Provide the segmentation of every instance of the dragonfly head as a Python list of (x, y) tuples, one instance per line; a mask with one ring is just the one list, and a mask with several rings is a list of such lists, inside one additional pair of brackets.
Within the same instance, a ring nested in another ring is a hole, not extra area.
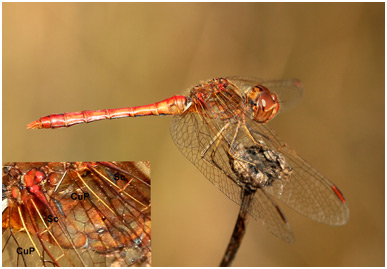
[(278, 113), (279, 109), (279, 104), (278, 99), (276, 94), (272, 93), (265, 87), (261, 85), (257, 85), (247, 92), (247, 105), (250, 109), (252, 113), (253, 120), (260, 123), (265, 123), (270, 120)]

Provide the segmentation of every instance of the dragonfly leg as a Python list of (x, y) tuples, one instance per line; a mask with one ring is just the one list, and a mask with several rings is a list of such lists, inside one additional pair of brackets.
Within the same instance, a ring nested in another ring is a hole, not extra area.
[[(236, 180), (234, 176), (228, 173), (216, 162), (215, 157), (216, 152), (220, 145), (225, 145), (220, 142), (225, 141), (225, 137), (223, 134), (228, 130), (230, 126), (230, 122), (229, 122), (223, 126), (221, 130), (217, 133), (203, 151), (201, 155), (202, 159), (206, 162), (213, 166), (214, 166), (220, 170), (235, 183), (242, 188), (245, 189), (245, 184), (250, 182), (244, 182), (240, 180)], [(225, 150), (230, 158), (236, 161), (243, 163), (247, 163), (251, 165), (255, 165), (254, 164), (238, 157), (229, 149), (234, 149), (238, 133), (240, 131), (241, 123), (242, 122), (238, 122), (235, 132), (229, 146)], [(211, 151), (209, 160), (205, 157), (208, 153), (208, 152), (212, 146), (213, 148)]]
[(205, 148), (202, 152), (201, 155), (202, 159), (206, 160), (205, 159), (205, 156), (207, 153), (210, 147), (217, 141), (219, 141), (215, 144), (217, 144), (215, 148), (216, 149), (220, 142), (221, 141), (220, 138), (222, 138), (222, 133), (227, 130), (227, 129), (230, 125), (229, 121), (228, 123), (223, 126), (221, 130), (212, 138), (212, 140)]
[[(222, 128), (212, 139), (210, 143), (204, 149), (201, 154), (201, 158), (207, 163), (212, 166), (216, 167), (218, 169), (223, 173), (230, 179), (235, 183), (240, 186), (240, 183), (236, 181), (233, 177), (233, 176), (228, 173), (216, 162), (215, 158), (215, 154), (219, 146), (224, 139), (224, 136), (221, 134), (223, 133), (229, 128), (230, 124), (231, 123), (226, 123)], [(210, 156), (209, 161), (206, 157), (207, 154), (209, 150), (213, 145), (215, 145), (210, 154)]]

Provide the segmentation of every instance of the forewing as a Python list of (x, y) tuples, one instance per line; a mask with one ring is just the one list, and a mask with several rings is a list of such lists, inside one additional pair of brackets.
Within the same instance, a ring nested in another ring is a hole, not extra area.
[[(230, 138), (225, 136), (218, 146), (213, 140), (222, 128), (222, 122), (213, 120), (208, 121), (197, 113), (189, 113), (182, 116), (174, 116), (170, 129), (172, 138), (176, 145), (180, 150), (201, 172), (205, 177), (228, 197), (237, 204), (241, 206), (241, 187), (235, 183), (234, 175), (230, 168), (227, 152), (227, 148)], [(213, 152), (214, 154), (211, 158), (210, 154)]]

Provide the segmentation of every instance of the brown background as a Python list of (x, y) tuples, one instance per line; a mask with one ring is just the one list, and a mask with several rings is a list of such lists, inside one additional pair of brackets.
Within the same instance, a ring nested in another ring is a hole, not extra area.
[(304, 100), (293, 110), (278, 116), (271, 125), (283, 139), (340, 187), (349, 202), (350, 216), (348, 224), (342, 227), (332, 227), (314, 222), (282, 206), (295, 234), (296, 242), (290, 245), (273, 236), (256, 221), (250, 221), (245, 239), (234, 263), (239, 266), (384, 266), (384, 14), (384, 3), (269, 4), (265, 3), (234, 4), (212, 3), (181, 4), (85, 3), (4, 3), (3, 8), (3, 161), (138, 160), (150, 160), (152, 164), (152, 237), (153, 265), (172, 266), (216, 266), (222, 257), (239, 208), (208, 182), (174, 145), (169, 134), (170, 117), (153, 117), (108, 121), (58, 130), (26, 130), (27, 123), (47, 114), (92, 109), (111, 108), (146, 104), (169, 97), (202, 80), (218, 76), (237, 75), (267, 78), (301, 78), (305, 84)]

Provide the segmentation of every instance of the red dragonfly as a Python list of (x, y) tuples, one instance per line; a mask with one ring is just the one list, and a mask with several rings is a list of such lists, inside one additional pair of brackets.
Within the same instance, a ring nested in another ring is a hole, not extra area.
[(151, 252), (150, 243), (151, 237), (150, 192), (149, 163), (143, 162), (53, 162), (49, 163), (7, 163), (3, 165), (3, 266), (114, 266), (151, 265)]
[(292, 149), (278, 138), (274, 132), (266, 125), (279, 111), (281, 106), (287, 101), (285, 95), (299, 94), (302, 90), (302, 84), (299, 80), (276, 81), (263, 81), (233, 77), (212, 79), (191, 88), (185, 96), (177, 95), (153, 104), (134, 107), (57, 114), (44, 117), (27, 125), (28, 129), (58, 128), (105, 119), (154, 115), (174, 115), (170, 130), (173, 140), (182, 153), (220, 190), (241, 207), (235, 230), (221, 265), (230, 265), (242, 238), (248, 214), (261, 221), (270, 232), (288, 242), (294, 242), (293, 234), (284, 215), (274, 200), (279, 199), (298, 212), (314, 220), (331, 225), (343, 225), (348, 221), (349, 211), (343, 195), (337, 187), (319, 172), (313, 168)]

